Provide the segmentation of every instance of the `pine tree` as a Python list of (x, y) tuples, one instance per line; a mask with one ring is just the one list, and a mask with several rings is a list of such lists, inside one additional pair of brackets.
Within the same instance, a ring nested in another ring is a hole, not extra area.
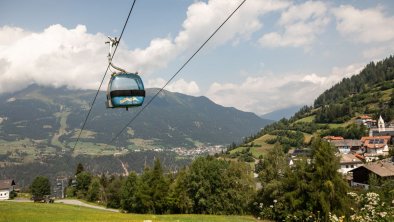
[(135, 212), (136, 204), (135, 206), (136, 200), (136, 196), (137, 180), (138, 178), (136, 174), (137, 173), (131, 172), (128, 176), (123, 186), (122, 185), (121, 198), (121, 208), (127, 212)]
[(313, 143), (312, 167), (311, 192), (311, 199), (309, 200), (313, 205), (314, 212), (319, 211), (322, 217), (325, 221), (328, 221), (330, 211), (331, 212), (337, 215), (343, 215), (348, 213), (349, 199), (347, 198), (348, 186), (340, 174), (337, 170), (339, 167), (339, 160), (335, 155), (333, 149), (328, 142), (323, 141), (317, 138)]
[(101, 187), (99, 178), (93, 178), (93, 179), (89, 186), (87, 193), (87, 200), (93, 202), (99, 200), (100, 194), (100, 189)]

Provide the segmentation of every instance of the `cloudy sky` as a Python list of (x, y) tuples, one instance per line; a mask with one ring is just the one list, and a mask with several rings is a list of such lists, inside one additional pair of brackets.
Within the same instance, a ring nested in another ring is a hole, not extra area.
[[(261, 114), (295, 105), (311, 104), (320, 93), (345, 77), (359, 72), (367, 63), (388, 57), (394, 50), (394, 1), (359, 0), (313, 1), (247, 0), (242, 7), (166, 89), (196, 96), (204, 95), (219, 104)], [(107, 66), (107, 56), (106, 36), (119, 36), (133, 0), (106, 1), (102, 0), (0, 0), (0, 93), (13, 92), (34, 83), (42, 85), (65, 86), (70, 88), (97, 89)], [(243, 0), (137, 0), (136, 4), (113, 62), (129, 71), (139, 71), (147, 87), (161, 87), (183, 64), (239, 4)]]

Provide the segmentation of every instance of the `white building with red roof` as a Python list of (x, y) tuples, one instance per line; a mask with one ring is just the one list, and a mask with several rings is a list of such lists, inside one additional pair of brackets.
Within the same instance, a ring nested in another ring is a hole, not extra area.
[(362, 137), (361, 140), (363, 146), (362, 148), (364, 152), (364, 156), (367, 162), (374, 160), (379, 158), (379, 156), (387, 156), (389, 152), (388, 144), (390, 140), (391, 136), (370, 136), (366, 137)]

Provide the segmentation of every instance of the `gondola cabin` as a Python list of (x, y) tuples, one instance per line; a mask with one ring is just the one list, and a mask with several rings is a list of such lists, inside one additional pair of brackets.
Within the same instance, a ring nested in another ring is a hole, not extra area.
[(130, 107), (137, 107), (142, 105), (144, 101), (145, 96), (145, 92), (143, 83), (139, 75), (132, 73), (119, 73), (112, 75), (108, 85), (107, 92), (107, 100), (106, 104), (107, 108), (126, 108), (126, 111)]

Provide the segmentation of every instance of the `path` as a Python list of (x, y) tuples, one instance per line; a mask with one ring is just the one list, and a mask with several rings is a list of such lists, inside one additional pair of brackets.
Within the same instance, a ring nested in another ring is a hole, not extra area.
[[(92, 205), (81, 201), (76, 199), (57, 199), (56, 198), (55, 203), (60, 203), (72, 205), (80, 206), (97, 209), (102, 210), (104, 210), (114, 212), (120, 212), (120, 211), (116, 209), (106, 208), (102, 206)], [(9, 200), (7, 201), (18, 202), (33, 202), (32, 200), (28, 199), (20, 198), (18, 198), (13, 200)], [(38, 202), (37, 204), (39, 204)]]
[(106, 208), (102, 206), (90, 205), (92, 204), (85, 203), (79, 200), (73, 199), (59, 199), (54, 201), (56, 202), (54, 203), (61, 203), (65, 204), (81, 206), (86, 207), (97, 209), (109, 211), (114, 212), (118, 212), (120, 211), (116, 209)]

